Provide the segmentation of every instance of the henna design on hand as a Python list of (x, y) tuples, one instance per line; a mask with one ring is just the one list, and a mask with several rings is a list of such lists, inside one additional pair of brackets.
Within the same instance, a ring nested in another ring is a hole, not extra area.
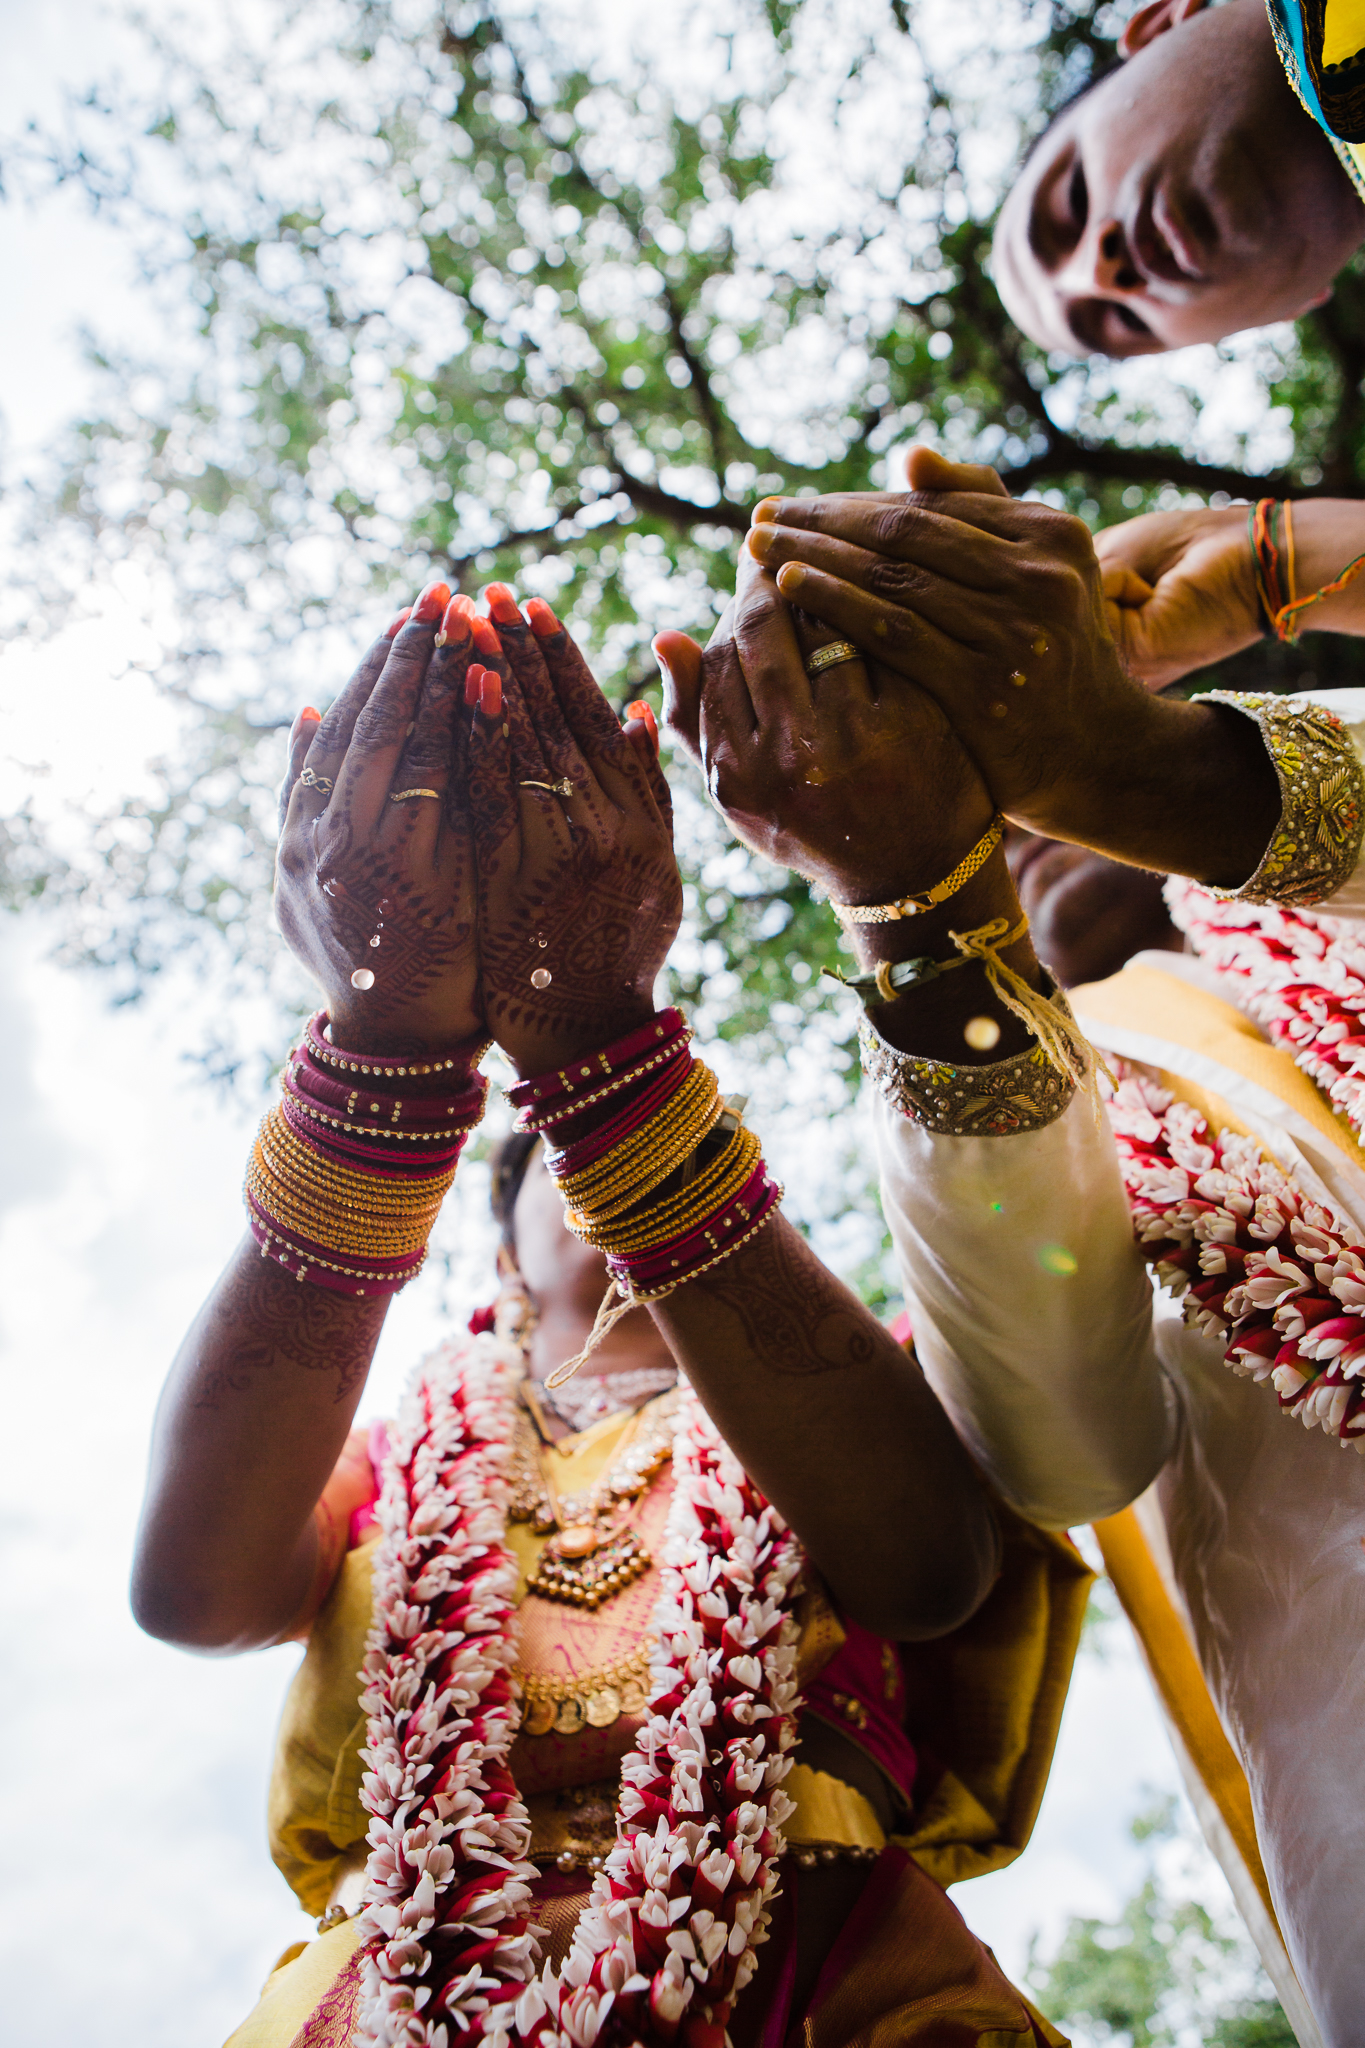
[[(276, 909), (283, 936), (324, 989), (338, 1042), (360, 1050), (441, 1050), (469, 1040), (483, 1028), (478, 996), (476, 873), (467, 786), (461, 690), (471, 654), (468, 627), (454, 623), (446, 646), (433, 652), (435, 621), (412, 621), (362, 663), (345, 694), (349, 701), (331, 731), (350, 734), (340, 760), (321, 754), (336, 785), (330, 795), (308, 803), (314, 792), (299, 790), (291, 802), (278, 852)], [(432, 786), (442, 791), (442, 800), (416, 799), (394, 806), (388, 796), (395, 771), (406, 778), (396, 786)], [(359, 994), (350, 979), (362, 967), (375, 974), (374, 986)]]
[[(559, 1062), (615, 1036), (650, 1008), (653, 984), (681, 917), (681, 892), (667, 816), (653, 795), (643, 764), (594, 685), (578, 731), (566, 719), (541, 647), (524, 629), (501, 627), (504, 716), (501, 726), (477, 734), (471, 746), (470, 784), (480, 888), (479, 944), (485, 1015), (500, 1043), (524, 1070)], [(568, 800), (521, 786), (526, 780), (554, 781), (557, 762), (575, 785)], [(561, 663), (581, 697), (582, 658), (566, 638)], [(549, 984), (536, 989), (530, 976), (543, 967)]]

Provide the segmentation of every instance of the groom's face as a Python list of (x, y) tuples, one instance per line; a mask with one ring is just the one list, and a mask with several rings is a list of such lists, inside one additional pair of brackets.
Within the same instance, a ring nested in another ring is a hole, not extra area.
[(1247, 327), (1297, 315), (1322, 299), (1347, 251), (1313, 225), (1284, 152), (1268, 147), (1265, 79), (1234, 36), (1241, 10), (1235, 5), (1197, 15), (1149, 42), (1067, 110), (1045, 134), (1004, 203), (994, 245), (995, 281), (1012, 320), (1041, 347), (1069, 354), (1137, 355), (1211, 341)]

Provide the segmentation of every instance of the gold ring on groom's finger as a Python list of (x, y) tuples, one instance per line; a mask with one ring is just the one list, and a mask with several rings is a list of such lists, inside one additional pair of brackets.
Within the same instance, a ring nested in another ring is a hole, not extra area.
[(861, 659), (860, 652), (853, 644), (846, 641), (837, 641), (814, 652), (805, 663), (805, 671), (808, 677), (814, 677), (827, 668), (852, 660)]
[(441, 797), (441, 792), (427, 788), (413, 788), (397, 792), (390, 792), (389, 801), (399, 803), (418, 798), (431, 798), (439, 801)]
[(310, 767), (304, 766), (299, 777), (300, 786), (317, 790), (325, 796), (332, 792), (334, 785), (332, 778), (318, 776)]
[(566, 799), (573, 794), (573, 783), (565, 776), (556, 781), (548, 782), (533, 780), (522, 780), (517, 786), (541, 789)]

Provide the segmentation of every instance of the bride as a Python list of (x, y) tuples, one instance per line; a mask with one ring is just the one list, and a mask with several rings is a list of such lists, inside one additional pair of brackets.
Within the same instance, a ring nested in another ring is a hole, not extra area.
[[(326, 996), (289, 1058), (247, 1166), (247, 1233), (174, 1361), (158, 1413), (133, 1593), (142, 1626), (189, 1649), (226, 1654), (292, 1638), (308, 1645), (287, 1702), (270, 1797), (271, 1848), (320, 1934), (284, 1955), (231, 2048), (388, 2043), (761, 2044), (1029, 2044), (1061, 2041), (1001, 1974), (936, 1882), (997, 1866), (1022, 1848), (1040, 1798), (1086, 1586), (1070, 1548), (993, 1507), (913, 1361), (789, 1227), (759, 1146), (652, 988), (681, 915), (667, 791), (645, 707), (622, 728), (554, 614), (493, 587), (488, 619), (437, 584), (372, 648), (326, 718), (299, 716), (283, 796), (276, 904), (283, 932)], [(421, 1366), (393, 1423), (350, 1430), (391, 1294), (414, 1274), (487, 1090), (477, 1063), (494, 1038), (517, 1068), (517, 1130), (497, 1155), (493, 1197), (503, 1231), (497, 1301)]]

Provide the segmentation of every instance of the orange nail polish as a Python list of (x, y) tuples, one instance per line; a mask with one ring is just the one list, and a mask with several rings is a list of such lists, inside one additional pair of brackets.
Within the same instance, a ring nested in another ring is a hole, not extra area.
[(480, 709), (484, 715), (490, 718), (496, 717), (500, 714), (502, 706), (502, 678), (496, 671), (484, 670), (481, 688)]
[(466, 593), (458, 593), (451, 600), (452, 607), (459, 612), (461, 616), (471, 620), (477, 615), (475, 603)]
[(479, 703), (483, 676), (485, 672), (480, 664), (471, 663), (467, 669), (464, 684), (464, 701), (466, 708), (473, 708)]
[(626, 715), (628, 719), (637, 719), (644, 723), (648, 731), (656, 753), (659, 747), (659, 741), (657, 721), (651, 706), (644, 700), (634, 700), (626, 706)]
[(442, 621), (441, 632), (447, 644), (463, 642), (469, 636), (468, 614), (460, 608), (460, 601), (457, 597), (448, 605)]
[(493, 584), (486, 587), (484, 594), (491, 617), (499, 623), (521, 625), (523, 621), (514, 594), (507, 585)]
[(550, 637), (564, 630), (562, 625), (549, 605), (543, 600), (537, 598), (529, 601), (526, 606), (526, 615), (533, 631), (539, 637)]
[(411, 615), (413, 607), (409, 606), (402, 609), (391, 623), (385, 630), (384, 638), (393, 639)]
[(474, 644), (481, 654), (497, 657), (502, 653), (501, 643), (491, 621), (474, 614), (470, 621)]
[(321, 714), (317, 709), (311, 706), (307, 706), (299, 713), (300, 722), (320, 722)]
[(419, 597), (413, 615), (416, 621), (422, 623), (432, 623), (442, 615), (450, 599), (450, 588), (444, 583), (435, 583), (425, 588)]

